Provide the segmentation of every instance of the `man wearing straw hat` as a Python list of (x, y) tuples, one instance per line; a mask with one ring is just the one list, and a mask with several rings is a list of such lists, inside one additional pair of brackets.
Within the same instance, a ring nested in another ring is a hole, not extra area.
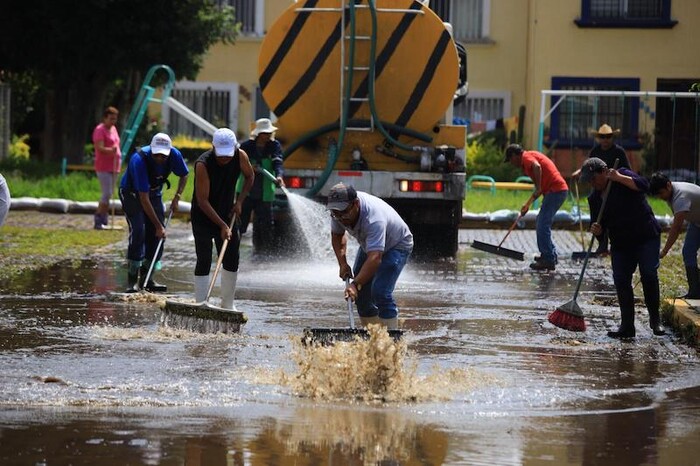
[[(194, 163), (195, 181), (191, 212), (191, 219), (197, 259), (194, 274), (194, 284), (195, 300), (198, 304), (207, 300), (210, 286), (210, 274), (212, 259), (212, 240), (220, 256), (226, 241), (231, 243), (223, 252), (221, 278), (221, 308), (235, 310), (234, 301), (239, 263), (240, 236), (237, 225), (231, 223), (235, 215), (239, 215), (255, 176), (246, 153), (240, 149), (235, 133), (227, 128), (220, 128), (215, 131), (212, 141), (213, 149), (203, 153)], [(235, 182), (242, 175), (245, 181), (241, 193), (235, 197)]]
[[(611, 126), (607, 124), (602, 124), (598, 130), (591, 131), (597, 142), (587, 156), (590, 158), (595, 157), (601, 159), (609, 167), (614, 166), (615, 160), (618, 160), (618, 168), (631, 168), (624, 149), (619, 145), (614, 142), (614, 138), (620, 134), (620, 129), (613, 130)], [(608, 235), (605, 231), (599, 238), (599, 246), (595, 252), (598, 254), (608, 254)], [(572, 177), (575, 181), (579, 178), (581, 170), (579, 169), (572, 173)]]
[[(268, 118), (262, 118), (257, 120), (248, 140), (241, 144), (241, 149), (248, 154), (251, 163), (256, 173), (254, 184), (242, 207), (240, 229), (241, 235), (246, 232), (252, 214), (254, 213), (253, 238), (253, 244), (257, 252), (271, 243), (273, 223), (273, 216), (272, 203), (274, 199), (276, 187), (283, 187), (283, 157), (281, 144), (274, 137), (274, 133), (277, 129)], [(263, 169), (274, 175), (276, 181), (274, 182), (262, 173)], [(240, 192), (243, 179), (239, 179), (237, 191)]]

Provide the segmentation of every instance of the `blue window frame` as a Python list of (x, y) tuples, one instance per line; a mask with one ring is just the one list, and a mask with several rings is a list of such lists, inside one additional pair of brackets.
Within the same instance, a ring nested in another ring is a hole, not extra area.
[(672, 28), (679, 22), (671, 19), (671, 0), (581, 0), (581, 17), (573, 21), (580, 27), (619, 28)]
[[(616, 129), (620, 129), (621, 133), (616, 142), (628, 149), (638, 149), (640, 145), (638, 138), (639, 112), (639, 97), (604, 96), (567, 96), (551, 114), (548, 145), (555, 143), (559, 148), (577, 147), (590, 148), (593, 143), (592, 130), (597, 130), (604, 122)], [(598, 78), (576, 77), (552, 77), (552, 90), (613, 91), (640, 91), (640, 80), (636, 78)], [(554, 105), (563, 96), (551, 96), (550, 108)]]

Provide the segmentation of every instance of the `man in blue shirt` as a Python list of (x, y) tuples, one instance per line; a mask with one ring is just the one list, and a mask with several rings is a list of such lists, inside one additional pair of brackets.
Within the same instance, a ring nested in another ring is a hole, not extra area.
[[(171, 138), (166, 133), (158, 133), (152, 139), (151, 144), (136, 151), (130, 158), (127, 169), (121, 180), (119, 194), (122, 205), (129, 227), (129, 241), (127, 253), (128, 267), (128, 293), (139, 291), (139, 285), (149, 291), (167, 291), (167, 286), (156, 283), (151, 276), (149, 282), (144, 283), (151, 261), (159, 261), (162, 254), (162, 247), (159, 252), (158, 257), (154, 258), (159, 240), (166, 237), (164, 222), (164, 207), (162, 199), (162, 188), (165, 183), (169, 186), (168, 177), (172, 172), (180, 178), (171, 206), (173, 212), (177, 211), (179, 201), (187, 182), (189, 171), (180, 151), (172, 146)], [(141, 276), (139, 281), (139, 271)]]

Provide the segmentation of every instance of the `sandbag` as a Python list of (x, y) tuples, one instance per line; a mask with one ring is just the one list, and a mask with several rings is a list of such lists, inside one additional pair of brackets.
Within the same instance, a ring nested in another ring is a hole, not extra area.
[(40, 198), (39, 203), (38, 209), (42, 212), (59, 213), (67, 213), (70, 205), (70, 201), (63, 199), (58, 199)]
[(69, 206), (69, 213), (82, 214), (91, 214), (95, 212), (98, 205), (98, 201), (72, 201)]
[(40, 202), (38, 199), (29, 197), (21, 197), (17, 198), (12, 198), (11, 203), (10, 210), (14, 210), (18, 211), (23, 210), (37, 210), (39, 206)]

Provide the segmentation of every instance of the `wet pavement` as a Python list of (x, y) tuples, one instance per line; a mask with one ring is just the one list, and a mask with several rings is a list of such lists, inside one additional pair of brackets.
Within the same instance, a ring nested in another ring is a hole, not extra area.
[[(121, 302), (110, 293), (121, 290), (127, 279), (120, 250), (76, 267), (65, 264), (25, 275), (0, 292), (0, 465), (100, 464), (275, 465), (446, 464), (700, 464), (695, 453), (700, 435), (700, 357), (673, 336), (653, 337), (643, 306), (637, 308), (637, 338), (626, 343), (606, 338), (606, 331), (618, 325), (618, 308), (599, 304), (592, 298), (613, 292), (608, 260), (592, 259), (578, 301), (587, 317), (588, 331), (582, 334), (557, 329), (545, 320), (548, 313), (571, 299), (582, 262), (568, 259), (571, 252), (582, 250), (578, 232), (556, 231), (554, 239), (560, 251), (560, 264), (554, 272), (531, 272), (524, 263), (469, 248), (472, 240), (498, 245), (505, 230), (461, 230), (459, 255), (454, 261), (410, 262), (400, 279), (396, 291), (407, 348), (405, 378), (411, 379), (404, 397), (387, 402), (366, 402), (353, 397), (329, 400), (310, 398), (293, 383), (299, 371), (298, 341), (305, 327), (347, 327), (347, 314), (334, 257), (285, 260), (253, 256), (249, 238), (244, 238), (236, 304), (250, 318), (239, 335), (203, 335), (159, 327), (160, 309), (157, 303)], [(169, 231), (163, 270), (156, 277), (168, 284), (171, 297), (191, 297), (194, 248), (187, 224), (176, 222)], [(503, 246), (524, 252), (528, 260), (536, 251), (534, 230), (515, 230)]]

